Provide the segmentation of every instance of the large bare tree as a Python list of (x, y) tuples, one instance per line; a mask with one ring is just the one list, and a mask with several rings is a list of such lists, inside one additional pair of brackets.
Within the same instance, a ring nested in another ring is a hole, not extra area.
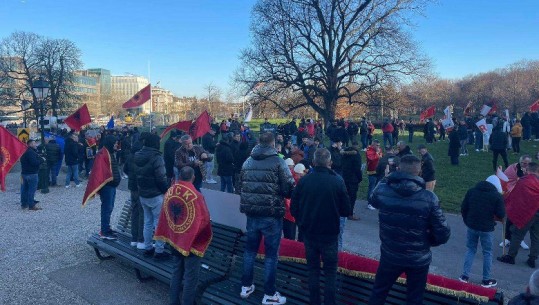
[(32, 32), (15, 32), (0, 41), (0, 83), (8, 84), (10, 91), (14, 97), (12, 101), (3, 100), (4, 103), (20, 102), (24, 99), (31, 100), (36, 114), (40, 104), (32, 90), (32, 83), (41, 76), (50, 84), (50, 94), (46, 102), (45, 111), (52, 108), (53, 115), (57, 115), (57, 110), (62, 109), (70, 99), (75, 97), (69, 93), (73, 89), (74, 71), (82, 66), (80, 59), (80, 51), (73, 42), (63, 39), (55, 39), (45, 38)]
[[(420, 74), (429, 67), (429, 62), (418, 50), (407, 31), (410, 17), (415, 13), (421, 12), (428, 0), (259, 0), (253, 9), (251, 29), (252, 37), (252, 46), (242, 52), (241, 58), (243, 63), (235, 78), (250, 88), (257, 88), (270, 100), (271, 94), (286, 89), (299, 93), (302, 99), (289, 105), (280, 105), (284, 110), (289, 111), (308, 105), (321, 115), (326, 121), (334, 118), (338, 100), (346, 99), (350, 103), (365, 103), (364, 99), (357, 98), (367, 90), (374, 91), (387, 83), (392, 83), (401, 78)], [(271, 88), (267, 93), (263, 92), (266, 87)]]

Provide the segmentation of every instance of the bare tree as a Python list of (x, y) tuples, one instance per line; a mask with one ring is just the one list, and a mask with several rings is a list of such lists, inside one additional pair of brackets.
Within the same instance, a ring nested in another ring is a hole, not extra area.
[(400, 78), (421, 74), (429, 65), (428, 60), (418, 52), (416, 45), (405, 30), (403, 26), (409, 24), (410, 13), (419, 12), (429, 0), (259, 0), (253, 10), (251, 30), (253, 39), (252, 46), (242, 52), (243, 67), (238, 71), (236, 79), (251, 88), (260, 83), (271, 84), (272, 92), (287, 89), (298, 93), (303, 99), (292, 105), (281, 107), (288, 111), (307, 105), (311, 107), (326, 120), (334, 119), (337, 103), (341, 99), (346, 99), (350, 104), (365, 102), (357, 97), (367, 90), (378, 88), (384, 83), (395, 81)]

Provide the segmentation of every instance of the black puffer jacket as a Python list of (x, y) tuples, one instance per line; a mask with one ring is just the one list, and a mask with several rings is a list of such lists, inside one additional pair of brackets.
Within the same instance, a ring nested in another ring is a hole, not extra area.
[[(174, 177), (174, 170), (175, 154), (176, 150), (180, 148), (181, 144), (177, 141), (171, 137), (165, 142), (164, 149), (164, 155), (163, 155), (167, 177), (170, 178)], [(140, 148), (136, 150), (138, 151)]]
[(219, 144), (215, 150), (218, 167), (217, 176), (234, 176), (234, 158), (233, 149), (227, 141), (221, 140)]
[(496, 128), (493, 132), (489, 139), (490, 148), (493, 150), (504, 150), (507, 148), (508, 144), (508, 139), (507, 135), (503, 132), (502, 132), (500, 128)]
[(111, 161), (111, 167), (113, 176), (113, 180), (107, 183), (106, 186), (116, 187), (120, 184), (121, 180), (121, 178), (119, 168), (117, 161), (117, 160), (114, 156), (114, 146), (116, 142), (116, 137), (115, 137), (111, 135), (106, 135), (101, 142), (104, 149), (105, 148), (109, 152)]
[(255, 217), (271, 217), (282, 218), (285, 213), (284, 198), (290, 198), (294, 182), (291, 172), (283, 159), (278, 156), (275, 148), (263, 145), (256, 145), (253, 150), (250, 157), (244, 162), (240, 175), (240, 181), (238, 191), (241, 195), (240, 204), (240, 211), (248, 216)]
[(343, 172), (342, 176), (346, 184), (356, 184), (362, 182), (362, 178), (361, 165), (362, 167), (361, 155), (357, 148), (350, 147), (345, 149), (342, 158), (342, 162)]
[(135, 153), (134, 158), (134, 166), (138, 190), (141, 198), (150, 198), (165, 194), (168, 189), (164, 160), (160, 151), (155, 148), (143, 146), (142, 149)]
[(25, 175), (28, 174), (37, 174), (39, 170), (40, 165), (43, 163), (43, 159), (41, 158), (36, 150), (30, 147), (26, 150), (26, 151), (22, 156), (20, 160), (21, 164), (21, 174)]
[(423, 179), (403, 172), (394, 172), (381, 181), (374, 191), (370, 199), (371, 204), (379, 210), (379, 215), (381, 247), (381, 259), (395, 265), (409, 267), (430, 265), (432, 257), (430, 247), (446, 243), (450, 236), (450, 229), (439, 205), (438, 198), (433, 192), (426, 190)]
[(142, 147), (142, 144), (138, 140), (132, 143), (130, 152), (127, 156), (123, 169), (124, 173), (128, 175), (128, 189), (131, 191), (138, 191), (138, 187), (137, 185), (135, 169), (134, 158), (135, 153), (139, 151)]
[(75, 165), (79, 163), (79, 147), (78, 143), (74, 141), (71, 137), (67, 137), (65, 141), (64, 153), (65, 157), (65, 164), (69, 166)]
[(494, 216), (500, 219), (506, 216), (505, 207), (503, 198), (494, 185), (486, 181), (480, 181), (476, 186), (468, 190), (461, 206), (461, 211), (463, 220), (467, 227), (482, 232), (493, 232), (495, 225)]
[(331, 156), (332, 166), (331, 164), (331, 169), (335, 171), (337, 174), (342, 175), (343, 167), (343, 158), (341, 152), (341, 151), (338, 147), (331, 146), (329, 149)]
[(421, 161), (421, 176), (424, 180), (426, 182), (434, 181), (435, 180), (435, 175), (434, 160), (431, 154), (427, 152), (426, 154), (422, 156)]
[(47, 143), (45, 147), (47, 164), (50, 165), (48, 166), (55, 165), (62, 157), (60, 145), (56, 143), (56, 140), (51, 140)]

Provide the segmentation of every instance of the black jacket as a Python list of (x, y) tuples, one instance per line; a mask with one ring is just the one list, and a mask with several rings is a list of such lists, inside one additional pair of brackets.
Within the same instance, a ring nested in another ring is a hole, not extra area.
[(150, 198), (165, 194), (168, 189), (164, 160), (159, 150), (155, 148), (143, 146), (142, 149), (135, 153), (134, 158), (134, 166), (138, 190), (139, 190), (139, 196), (143, 198)]
[(356, 184), (362, 182), (362, 174), (361, 167), (362, 165), (361, 154), (356, 148), (350, 147), (345, 149), (342, 158), (342, 166), (343, 170), (342, 172), (342, 176), (346, 184)]
[(218, 165), (218, 169), (217, 174), (219, 176), (234, 176), (234, 156), (233, 149), (227, 141), (221, 140), (219, 144), (215, 150), (215, 154)]
[(174, 171), (173, 171), (175, 159), (175, 153), (178, 148), (180, 148), (181, 144), (177, 141), (170, 137), (168, 138), (164, 145), (164, 152), (163, 156), (165, 165), (166, 173), (166, 174), (168, 178), (172, 178), (174, 175)]
[(233, 145), (238, 142), (234, 141), (233, 141), (231, 145), (232, 149), (233, 149), (234, 159), (234, 167), (235, 173), (240, 173), (243, 165), (245, 161), (249, 158), (250, 152), (248, 148), (248, 144), (246, 143), (245, 142), (237, 145), (237, 149), (236, 151), (236, 146)]
[(47, 163), (50, 165), (55, 165), (62, 157), (60, 145), (56, 143), (56, 140), (51, 140), (45, 145), (46, 157)]
[(64, 153), (65, 157), (65, 164), (69, 166), (73, 165), (77, 165), (79, 162), (79, 144), (69, 137), (67, 137), (65, 141)]
[(251, 217), (271, 217), (282, 218), (285, 213), (284, 198), (290, 198), (291, 193), (293, 188), (294, 180), (290, 171), (284, 160), (278, 156), (275, 148), (263, 145), (256, 145), (253, 150), (250, 157), (244, 163), (240, 175), (240, 183), (237, 191), (241, 194), (240, 201), (240, 211)]
[(507, 148), (508, 144), (508, 139), (507, 135), (498, 128), (494, 131), (493, 132), (489, 139), (489, 144), (491, 149), (494, 150), (504, 150)]
[(506, 216), (504, 201), (502, 195), (497, 190), (495, 186), (486, 181), (481, 181), (474, 187), (468, 190), (461, 206), (461, 211), (463, 220), (467, 227), (477, 231), (486, 232), (493, 232), (495, 225), (494, 216), (500, 219)]
[(22, 156), (20, 160), (21, 164), (21, 174), (25, 175), (32, 174), (37, 174), (39, 170), (41, 163), (43, 163), (43, 159), (41, 158), (36, 150), (30, 147), (26, 150), (26, 151)]
[(119, 168), (117, 161), (117, 160), (114, 156), (114, 146), (116, 142), (116, 138), (115, 137), (111, 135), (107, 135), (101, 140), (102, 147), (108, 151), (110, 155), (112, 173), (113, 175), (113, 180), (107, 183), (106, 186), (116, 187), (120, 184), (121, 180), (121, 178)]
[(216, 146), (215, 137), (208, 132), (202, 138), (202, 147), (208, 152), (212, 154), (215, 154)]
[(340, 217), (348, 217), (351, 213), (351, 208), (345, 185), (343, 179), (330, 169), (323, 167), (314, 167), (308, 175), (300, 179), (292, 195), (290, 210), (300, 228), (301, 232), (309, 236), (337, 236), (339, 232)]
[(412, 153), (410, 147), (407, 145), (403, 150), (399, 151), (396, 155), (400, 158), (404, 157), (406, 155), (412, 155)]
[(138, 191), (138, 189), (135, 170), (134, 157), (135, 153), (139, 151), (142, 147), (142, 144), (137, 140), (131, 144), (131, 148), (130, 152), (127, 156), (126, 160), (124, 164), (123, 170), (126, 175), (128, 175), (128, 189), (131, 191)]
[(392, 173), (380, 182), (373, 192), (370, 199), (371, 204), (379, 210), (379, 216), (381, 247), (381, 259), (392, 264), (407, 267), (416, 267), (429, 265), (432, 258), (430, 247), (446, 243), (450, 236), (450, 229), (439, 205), (438, 197), (432, 192), (425, 189), (423, 178), (398, 171)]
[(460, 141), (458, 135), (458, 134), (454, 129), (449, 135), (449, 141), (448, 152), (448, 156), (459, 156), (459, 149), (461, 148)]
[(436, 180), (435, 175), (434, 161), (432, 156), (431, 154), (427, 152), (426, 154), (422, 156), (421, 161), (421, 176), (425, 182), (428, 182)]
[(336, 147), (332, 146), (329, 149), (329, 150), (331, 154), (331, 160), (332, 162), (331, 169), (335, 171), (337, 174), (342, 175), (343, 165), (343, 158), (341, 154), (341, 150)]

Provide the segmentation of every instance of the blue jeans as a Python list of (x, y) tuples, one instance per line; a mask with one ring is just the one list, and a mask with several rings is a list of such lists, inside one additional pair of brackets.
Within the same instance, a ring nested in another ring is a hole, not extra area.
[(531, 127), (529, 126), (523, 126), (523, 140), (530, 140), (531, 138)]
[(475, 139), (475, 149), (478, 150), (482, 150), (483, 148), (483, 133), (480, 131), (476, 131), (475, 133), (474, 131)]
[(343, 235), (347, 217), (340, 217), (339, 233), (338, 238), (338, 251), (342, 251), (343, 241)]
[(116, 191), (115, 187), (104, 185), (99, 192), (101, 203), (101, 234), (109, 234), (113, 232), (110, 226), (110, 220), (112, 212), (114, 207)]
[(220, 176), (221, 184), (221, 192), (225, 192), (225, 188), (228, 193), (233, 193), (233, 189), (232, 176)]
[(191, 253), (188, 257), (179, 254), (174, 256), (172, 278), (171, 278), (169, 295), (170, 305), (193, 305), (195, 300), (196, 293), (196, 289), (198, 282), (199, 272), (201, 264), (201, 258)]
[(89, 176), (92, 168), (93, 167), (94, 159), (92, 158), (90, 159), (86, 159), (85, 162), (86, 176)]
[(393, 146), (393, 140), (392, 133), (383, 133), (383, 140), (384, 148), (389, 146), (386, 144), (388, 143), (390, 147), (391, 146)]
[(492, 262), (492, 252), (493, 236), (493, 232), (484, 232), (478, 231), (468, 228), (467, 231), (467, 241), (466, 243), (467, 251), (465, 255), (465, 258), (463, 270), (463, 275), (468, 277), (470, 273), (475, 254), (476, 254), (478, 243), (480, 240), (483, 256), (483, 280), (488, 280), (492, 278), (490, 278)]
[(247, 216), (247, 226), (246, 230), (247, 240), (245, 247), (242, 282), (242, 286), (249, 286), (253, 285), (254, 267), (255, 260), (262, 237), (264, 235), (265, 256), (264, 279), (264, 293), (267, 295), (274, 295), (276, 291), (276, 287), (275, 283), (278, 258), (278, 252), (279, 248), (283, 223), (283, 218), (265, 217), (253, 217)]
[(361, 134), (360, 137), (363, 150), (364, 149), (366, 149), (368, 145), (367, 144), (367, 134)]
[[(155, 228), (157, 227), (163, 201), (164, 197), (163, 194), (155, 197), (150, 198), (146, 198), (140, 197), (140, 201), (144, 212), (144, 225), (143, 232), (145, 247), (146, 251), (152, 249), (152, 244), (154, 233)], [(160, 240), (155, 240), (155, 253), (163, 253), (164, 249), (164, 242)]]
[(50, 183), (51, 186), (57, 185), (57, 179), (56, 168), (56, 164), (48, 164), (49, 175)]
[(68, 186), (70, 185), (71, 178), (73, 177), (74, 181), (76, 185), (80, 184), (79, 177), (79, 168), (78, 164), (74, 165), (67, 165), (67, 170), (66, 181), (65, 185)]
[(206, 175), (205, 179), (206, 181), (211, 180), (213, 180), (213, 175), (214, 163), (213, 161), (209, 161), (205, 163), (206, 169)]
[(336, 304), (336, 282), (338, 255), (337, 246), (338, 242), (335, 238), (319, 239), (313, 236), (306, 235), (304, 241), (309, 277), (308, 283), (310, 300), (309, 304), (314, 305), (318, 305), (322, 304), (320, 296), (321, 292), (320, 281), (320, 257), (323, 262), (323, 268), (325, 280), (324, 289), (324, 305), (332, 305)]
[(34, 200), (34, 196), (37, 189), (38, 183), (38, 174), (21, 174), (21, 208), (33, 208), (35, 205)]
[(373, 175), (367, 175), (369, 184), (368, 187), (368, 196), (367, 201), (369, 201), (373, 191), (377, 184), (378, 180), (376, 175), (375, 174)]
[(413, 141), (413, 136), (414, 136), (413, 132), (409, 132), (409, 136), (408, 137), (409, 143), (412, 143)]

